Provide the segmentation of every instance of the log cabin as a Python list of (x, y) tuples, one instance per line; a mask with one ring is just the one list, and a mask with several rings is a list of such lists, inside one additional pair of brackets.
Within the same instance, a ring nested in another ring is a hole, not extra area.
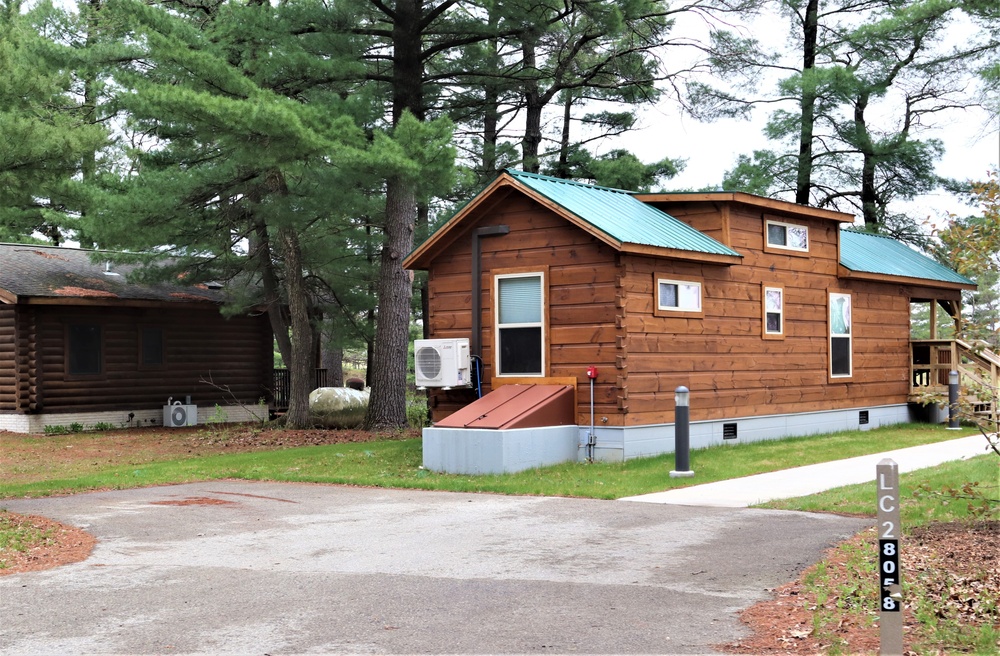
[[(914, 380), (930, 372), (915, 361), (910, 335), (911, 302), (941, 307), (959, 322), (962, 291), (976, 288), (971, 281), (901, 243), (888, 238), (842, 229), (854, 221), (851, 215), (742, 193), (716, 192), (638, 194), (507, 169), (404, 259), (405, 268), (428, 271), (428, 333), (431, 338), (467, 338), (482, 383), (465, 389), (430, 389), (433, 425), (424, 432), (425, 466), (430, 441), (455, 438), (448, 417), (505, 384), (571, 385), (577, 390), (572, 408), (576, 425), (562, 430), (587, 457), (618, 460), (673, 451), (674, 391), (682, 385), (690, 390), (691, 447), (877, 426), (913, 419)], [(476, 474), (480, 469), (459, 466), (448, 471)]]
[[(226, 317), (219, 311), (226, 299), (221, 285), (133, 284), (126, 276), (133, 267), (100, 262), (94, 251), (0, 243), (0, 430), (39, 434), (49, 427), (138, 426), (215, 421), (245, 421), (267, 418), (273, 365), (272, 334), (267, 316), (259, 314)], [(180, 402), (184, 409), (171, 414), (164, 409)]]

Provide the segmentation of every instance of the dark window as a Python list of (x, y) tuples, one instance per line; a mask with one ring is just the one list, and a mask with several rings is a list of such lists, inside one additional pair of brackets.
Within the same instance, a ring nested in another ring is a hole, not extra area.
[(539, 374), (542, 370), (542, 344), (540, 327), (522, 327), (520, 328), (500, 328), (500, 361), (502, 365), (502, 371), (503, 375), (518, 374)]
[(833, 376), (851, 376), (851, 341), (850, 337), (831, 337), (831, 372)]
[(68, 364), (67, 368), (70, 375), (98, 375), (102, 373), (102, 341), (101, 326), (96, 324), (77, 324), (68, 326), (67, 333)]
[(784, 225), (768, 224), (767, 228), (768, 234), (768, 242), (770, 245), (783, 246), (787, 245), (786, 236), (786, 229)]
[(162, 365), (164, 360), (163, 355), (163, 332), (162, 328), (154, 327), (145, 327), (141, 329), (141, 364), (144, 366), (157, 366)]

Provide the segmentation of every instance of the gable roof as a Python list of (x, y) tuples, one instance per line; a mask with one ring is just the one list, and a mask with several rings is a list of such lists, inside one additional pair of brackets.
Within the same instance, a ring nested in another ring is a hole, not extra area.
[(585, 184), (573, 181), (508, 169), (462, 208), (404, 260), (403, 266), (407, 268), (425, 268), (429, 262), (429, 254), (437, 246), (448, 243), (448, 234), (485, 200), (502, 188), (515, 189), (532, 198), (617, 250), (727, 264), (738, 264), (742, 257), (739, 253), (687, 224), (634, 197), (630, 192)]
[(127, 282), (127, 274), (136, 269), (134, 265), (115, 265), (106, 272), (104, 265), (91, 261), (95, 251), (21, 244), (0, 244), (0, 303), (95, 304), (125, 304), (129, 302), (186, 303), (195, 302), (221, 304), (224, 300), (224, 292), (202, 286), (189, 286), (166, 284), (139, 284)]
[(948, 283), (964, 289), (975, 289), (975, 283), (929, 257), (900, 242), (888, 237), (851, 230), (842, 230), (840, 234), (840, 263), (847, 271), (849, 277), (866, 277), (865, 274), (878, 279), (885, 276)]

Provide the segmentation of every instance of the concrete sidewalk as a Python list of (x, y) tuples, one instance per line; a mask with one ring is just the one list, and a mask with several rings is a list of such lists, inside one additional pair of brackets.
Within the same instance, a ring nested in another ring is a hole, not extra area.
[[(875, 481), (876, 464), (887, 457), (896, 462), (900, 473), (933, 466), (949, 461), (965, 459), (984, 454), (988, 446), (982, 435), (978, 434), (964, 438), (790, 469), (620, 499), (626, 501), (694, 506), (731, 507), (746, 507), (772, 500), (803, 496), (846, 485)], [(697, 474), (697, 462), (691, 466)]]

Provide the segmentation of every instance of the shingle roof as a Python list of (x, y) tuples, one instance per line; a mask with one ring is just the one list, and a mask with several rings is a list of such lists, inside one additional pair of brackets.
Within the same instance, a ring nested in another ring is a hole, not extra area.
[(535, 191), (598, 230), (619, 242), (702, 253), (740, 257), (739, 253), (681, 221), (635, 198), (631, 192), (513, 170), (504, 171), (520, 184)]
[(20, 299), (30, 297), (107, 299), (111, 302), (127, 300), (222, 303), (225, 295), (221, 290), (208, 289), (204, 286), (188, 286), (164, 284), (137, 284), (128, 282), (125, 276), (136, 267), (127, 265), (112, 265), (111, 274), (105, 273), (105, 265), (90, 260), (95, 251), (17, 244), (0, 244), (0, 301), (12, 295)]
[(840, 263), (852, 271), (937, 281), (965, 285), (974, 285), (974, 282), (923, 254), (894, 239), (877, 235), (850, 230), (842, 230)]

